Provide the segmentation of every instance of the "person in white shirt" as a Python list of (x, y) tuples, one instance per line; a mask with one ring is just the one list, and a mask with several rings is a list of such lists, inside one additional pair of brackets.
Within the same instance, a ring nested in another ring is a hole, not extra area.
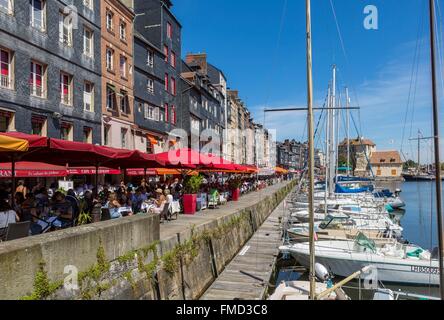
[(7, 199), (1, 199), (0, 202), (0, 234), (2, 229), (6, 229), (11, 223), (16, 223), (20, 220), (17, 214), (14, 210), (12, 210), (10, 205), (9, 204), (6, 200)]

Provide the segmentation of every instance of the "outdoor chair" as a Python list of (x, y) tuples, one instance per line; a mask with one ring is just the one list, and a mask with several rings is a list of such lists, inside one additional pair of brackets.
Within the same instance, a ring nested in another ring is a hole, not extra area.
[(163, 219), (166, 221), (170, 221), (170, 213), (169, 215), (170, 209), (170, 205), (166, 203), (165, 203), (164, 207), (160, 215), (160, 219), (162, 220)]
[(0, 228), (0, 241), (4, 241), (6, 236), (7, 228)]
[(173, 202), (172, 204), (171, 202), (168, 206), (168, 216), (170, 221), (174, 219), (173, 218), (175, 215), (175, 219), (173, 220), (178, 220), (178, 216), (179, 212), (178, 210), (174, 210)]
[(227, 198), (225, 194), (221, 194), (219, 198), (219, 201), (220, 205), (226, 205), (227, 203)]
[(31, 223), (30, 221), (26, 221), (28, 222), (13, 223), (8, 226), (6, 234), (5, 241), (9, 241), (24, 238), (29, 236), (30, 227)]

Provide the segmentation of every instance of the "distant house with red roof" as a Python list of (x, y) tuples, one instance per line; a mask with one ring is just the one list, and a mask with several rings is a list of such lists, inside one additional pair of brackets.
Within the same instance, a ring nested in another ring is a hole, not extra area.
[(393, 178), (397, 178), (401, 177), (403, 164), (399, 151), (379, 151), (373, 153), (370, 162), (374, 173), (376, 177), (381, 177), (386, 178), (390, 177)]

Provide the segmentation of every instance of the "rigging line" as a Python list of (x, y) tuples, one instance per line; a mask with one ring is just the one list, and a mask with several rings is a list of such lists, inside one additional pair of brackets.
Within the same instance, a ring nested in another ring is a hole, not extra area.
[[(349, 69), (349, 65), (350, 65), (344, 41), (339, 23), (337, 17), (335, 8), (332, 0), (330, 0), (330, 4), (335, 21), (338, 34), (340, 39), (341, 45), (341, 46), (345, 60), (345, 65), (347, 72)], [(350, 83), (351, 84), (349, 87), (351, 90), (355, 98), (357, 107), (360, 107), (359, 98), (354, 86)], [(361, 130), (362, 132), (362, 124), (360, 121)], [(360, 119), (360, 115), (359, 114), (359, 117)], [(360, 110), (359, 113), (360, 114)]]
[(418, 24), (418, 28), (415, 48), (413, 60), (412, 64), (411, 75), (407, 105), (404, 120), (401, 143), (401, 152), (403, 153), (404, 144), (408, 118), (409, 115), (410, 105), (412, 94), (413, 86), (414, 72), (417, 58), (420, 44), (420, 38), (421, 36), (424, 23), (424, 12), (422, 13), (420, 22)]
[(338, 32), (341, 45), (343, 53), (347, 61), (348, 59), (348, 58), (344, 43), (341, 31), (337, 17), (334, 5), (332, 0), (328, 0), (330, 1), (330, 3), (333, 15), (335, 20), (336, 26)]

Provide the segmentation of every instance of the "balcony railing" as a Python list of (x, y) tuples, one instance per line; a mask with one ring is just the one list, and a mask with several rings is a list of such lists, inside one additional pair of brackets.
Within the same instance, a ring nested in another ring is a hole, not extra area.
[(9, 76), (4, 75), (0, 75), (0, 86), (4, 88), (9, 88), (7, 89), (11, 88), (11, 81)]
[(43, 87), (42, 86), (30, 84), (30, 94), (33, 96), (41, 98), (45, 97), (45, 92)]

